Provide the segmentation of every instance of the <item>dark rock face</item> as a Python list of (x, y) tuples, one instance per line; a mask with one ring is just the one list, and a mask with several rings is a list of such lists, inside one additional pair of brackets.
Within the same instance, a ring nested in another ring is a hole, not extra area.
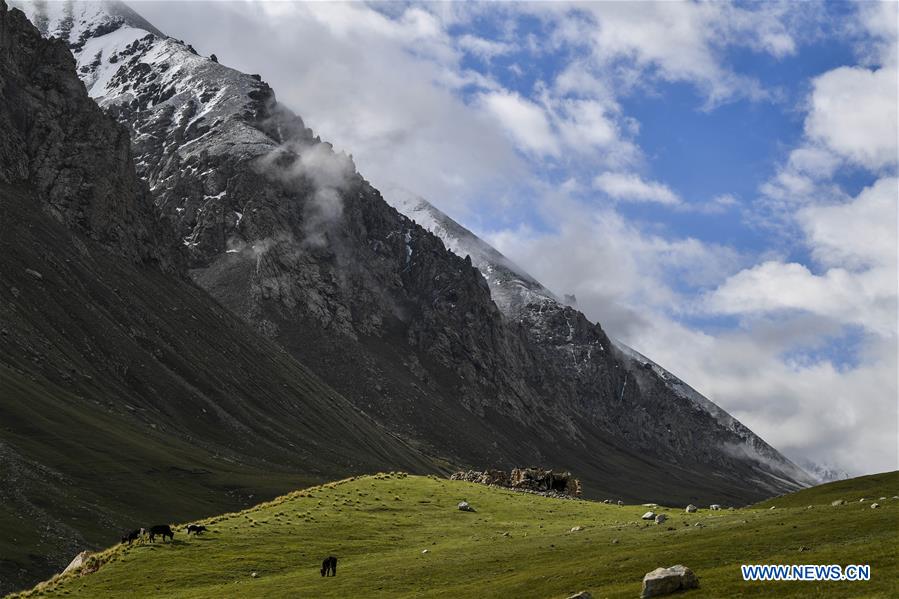
[[(796, 487), (790, 471), (727, 448), (745, 445), (743, 436), (684, 395), (675, 393), (661, 376), (621, 354), (601, 328), (575, 310), (537, 292), (504, 296), (471, 262), (446, 249), (441, 240), (392, 208), (356, 171), (351, 159), (315, 137), (299, 118), (276, 102), (272, 90), (256, 76), (243, 74), (197, 54), (182, 42), (138, 31), (129, 42), (95, 34), (96, 55), (82, 53), (69, 35), (91, 97), (131, 130), (137, 171), (148, 182), (157, 208), (172, 225), (187, 254), (190, 276), (217, 300), (285, 348), (394, 433), (453, 463), (510, 468), (519, 463), (542, 463), (571, 470), (584, 480), (587, 494), (612, 491), (626, 498), (680, 500), (726, 498), (742, 502)], [(513, 281), (518, 274), (508, 267), (499, 275)], [(51, 35), (62, 26), (50, 21), (46, 28)]]
[(680, 463), (695, 460), (698, 468), (703, 464), (741, 463), (749, 466), (754, 483), (773, 488), (792, 480), (802, 485), (814, 484), (808, 474), (791, 462), (729, 414), (659, 365), (618, 341), (588, 333), (595, 327), (572, 306), (577, 301), (570, 295), (562, 302), (549, 290), (495, 249), (423, 199), (409, 194), (393, 198), (397, 208), (418, 221), (460, 255), (468, 254), (487, 280), (494, 300), (507, 320), (518, 323), (541, 356), (541, 364), (562, 368), (557, 374), (573, 396), (588, 397), (600, 386), (594, 378), (601, 375), (603, 362), (608, 369), (623, 369), (627, 374), (614, 394), (583, 406), (611, 436), (624, 437), (628, 443), (655, 457), (663, 450), (662, 460), (677, 456)]
[(67, 45), (60, 41), (42, 39), (20, 11), (7, 11), (4, 3), (0, 21), (0, 101), (10, 108), (0, 116), (0, 128), (5, 133), (0, 140), (0, 181), (10, 183), (27, 181), (38, 191), (45, 210), (69, 227), (136, 261), (152, 260), (173, 264), (173, 257), (159, 242), (164, 235), (142, 184), (134, 173), (128, 130), (107, 118), (86, 95), (82, 84), (74, 73), (74, 62)]

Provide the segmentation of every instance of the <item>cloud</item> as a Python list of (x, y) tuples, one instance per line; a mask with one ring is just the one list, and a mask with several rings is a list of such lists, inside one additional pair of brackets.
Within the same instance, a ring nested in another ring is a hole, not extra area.
[[(593, 150), (605, 150), (612, 154), (608, 161), (613, 164), (627, 164), (637, 162), (640, 152), (634, 144), (626, 139), (620, 128), (618, 115), (619, 109), (617, 105), (610, 106), (606, 103), (593, 99), (582, 99), (562, 98), (551, 101), (560, 135), (567, 147), (577, 152), (587, 153)], [(629, 122), (624, 122), (629, 128), (634, 129)]]
[(690, 310), (690, 288), (707, 288), (743, 267), (744, 259), (732, 249), (687, 237), (670, 239), (634, 225), (621, 216), (613, 207), (595, 208), (572, 199), (562, 190), (553, 190), (543, 201), (547, 229), (537, 230), (527, 227), (489, 231), (483, 234), (487, 240), (516, 263), (527, 265), (527, 270), (560, 296), (571, 293), (577, 296), (579, 308), (614, 335), (627, 338), (646, 327), (655, 312), (683, 313)]
[(629, 173), (620, 173), (606, 172), (594, 178), (594, 186), (616, 200), (628, 202), (652, 202), (669, 205), (676, 205), (681, 203), (680, 198), (670, 188), (663, 184), (651, 181), (645, 181), (635, 174)]
[(814, 273), (803, 264), (768, 261), (732, 276), (708, 297), (706, 305), (711, 312), (733, 315), (756, 315), (789, 311), (805, 311), (843, 323), (859, 325), (873, 333), (888, 335), (895, 330), (896, 301), (895, 278), (875, 269), (856, 273), (841, 268), (833, 268), (820, 275)]
[(780, 58), (795, 53), (797, 44), (789, 27), (796, 18), (795, 13), (788, 4), (766, 4), (745, 8), (725, 3), (680, 3), (658, 2), (626, 3), (583, 3), (573, 10), (566, 5), (538, 4), (536, 10), (557, 19), (558, 27), (553, 33), (557, 42), (589, 48), (590, 62), (582, 74), (591, 71), (594, 78), (609, 81), (628, 88), (644, 84), (647, 78), (692, 83), (706, 96), (706, 106), (711, 107), (737, 97), (763, 99), (771, 96), (755, 79), (737, 73), (722, 60), (723, 49), (730, 46), (745, 47)]
[[(849, 169), (858, 169), (877, 176), (893, 174), (899, 161), (897, 134), (899, 127), (899, 84), (894, 57), (886, 65), (872, 70), (863, 66), (844, 66), (825, 72), (812, 80), (810, 93), (802, 106), (807, 110), (803, 126), (804, 136), (774, 175), (760, 186), (760, 213), (754, 216), (756, 222), (794, 233), (798, 213), (806, 206), (846, 202), (851, 199), (834, 180)], [(860, 4), (860, 22), (873, 26), (871, 14), (882, 14)], [(874, 39), (865, 48), (877, 47), (883, 36), (880, 23)], [(895, 50), (895, 26), (889, 46)], [(895, 13), (894, 5), (886, 11)]]
[(805, 123), (805, 131), (810, 140), (821, 145), (849, 162), (874, 170), (896, 164), (897, 156), (897, 76), (895, 68), (881, 68), (873, 71), (862, 67), (842, 67), (823, 74), (814, 80), (810, 102), (811, 108)]
[(876, 64), (895, 67), (899, 51), (896, 44), (899, 39), (899, 28), (895, 25), (899, 19), (899, 5), (895, 2), (866, 2), (855, 5), (857, 11), (854, 20), (850, 21), (850, 26), (855, 29), (859, 37), (857, 44), (857, 51), (864, 64)]
[(721, 214), (740, 204), (739, 200), (732, 194), (721, 194), (714, 197), (707, 203), (698, 205), (695, 209), (700, 212), (708, 214)]
[(491, 40), (469, 34), (464, 34), (458, 38), (457, 42), (460, 48), (484, 60), (488, 61), (494, 57), (510, 53), (514, 50), (514, 46), (508, 43)]
[(836, 465), (853, 475), (897, 469), (896, 380), (896, 342), (876, 337), (865, 339), (865, 349), (858, 365), (840, 366), (827, 359), (790, 359), (797, 346), (815, 345), (822, 340), (839, 336), (839, 325), (816, 317), (794, 315), (788, 318), (756, 318), (742, 328), (706, 333), (654, 314), (646, 317), (646, 326), (631, 332), (628, 343), (668, 368), (793, 459), (813, 458), (815, 462)]
[(480, 101), (488, 113), (492, 114), (505, 129), (516, 143), (522, 150), (540, 155), (557, 155), (559, 151), (558, 143), (546, 114), (542, 107), (514, 93), (503, 91), (486, 93), (481, 96)]
[[(709, 383), (710, 392), (739, 397), (750, 426), (754, 420), (762, 423), (779, 447), (790, 448), (794, 455), (812, 455), (853, 472), (869, 472), (896, 468), (897, 430), (897, 292), (897, 208), (899, 181), (892, 177), (879, 180), (848, 202), (806, 206), (796, 215), (811, 255), (823, 269), (820, 273), (800, 263), (768, 260), (733, 275), (706, 296), (705, 310), (741, 317), (746, 333), (742, 336), (768, 348), (743, 352), (744, 359), (755, 363), (768, 355), (764, 374), (747, 386), (729, 385), (720, 372)], [(805, 347), (827, 347), (848, 330), (860, 336), (854, 364), (840, 366), (825, 358), (784, 358)], [(794, 330), (786, 340), (759, 335), (758, 326), (775, 326)], [(782, 405), (780, 410), (768, 409), (774, 401)], [(719, 346), (716, 359), (726, 355)], [(806, 338), (791, 337), (798, 331)]]
[(897, 197), (899, 193), (899, 178), (889, 177), (878, 180), (871, 186), (863, 190), (855, 200), (847, 203), (809, 206), (799, 211), (797, 217), (809, 240), (815, 259), (824, 266), (843, 265), (854, 269), (882, 266), (895, 268), (897, 257)]
[(356, 174), (355, 166), (351, 158), (344, 153), (335, 153), (330, 143), (320, 143), (309, 145), (302, 143), (298, 144), (290, 143), (278, 148), (258, 160), (256, 164), (259, 169), (287, 184), (302, 190), (311, 184), (313, 191), (309, 201), (303, 206), (305, 242), (318, 247), (327, 243), (326, 231), (340, 219), (343, 213), (343, 201), (341, 194), (352, 181)]
[(819, 275), (803, 264), (768, 261), (733, 275), (706, 298), (706, 305), (710, 311), (727, 314), (761, 314), (783, 311), (805, 311), (843, 323), (854, 324), (883, 337), (895, 337), (897, 320), (897, 202), (899, 198), (899, 179), (880, 179), (850, 202), (841, 204), (809, 206), (800, 211), (797, 218), (806, 236), (805, 241), (813, 257), (826, 269)]

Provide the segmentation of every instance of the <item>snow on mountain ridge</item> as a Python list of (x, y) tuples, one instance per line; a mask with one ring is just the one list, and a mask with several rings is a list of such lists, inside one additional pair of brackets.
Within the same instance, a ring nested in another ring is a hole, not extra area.
[(74, 51), (80, 50), (87, 41), (104, 35), (125, 26), (143, 31), (145, 35), (149, 33), (161, 38), (166, 38), (164, 34), (125, 4), (114, 0), (101, 0), (80, 2), (66, 1), (37, 1), (11, 0), (10, 5), (23, 11), (44, 36), (65, 40)]
[(384, 192), (386, 200), (398, 210), (441, 239), (448, 248), (459, 256), (469, 255), (473, 264), (478, 267), (489, 284), (494, 301), (503, 313), (511, 317), (529, 305), (549, 302), (563, 304), (557, 296), (496, 249), (422, 198), (399, 187)]

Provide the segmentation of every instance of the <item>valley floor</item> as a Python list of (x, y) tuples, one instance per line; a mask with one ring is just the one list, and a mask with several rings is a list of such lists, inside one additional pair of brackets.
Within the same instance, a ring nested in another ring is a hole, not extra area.
[[(888, 473), (817, 487), (748, 508), (685, 513), (682, 506), (651, 508), (670, 517), (662, 526), (640, 520), (649, 507), (556, 499), (438, 478), (388, 474), (354, 478), (296, 492), (245, 511), (206, 519), (207, 533), (189, 538), (179, 525), (173, 542), (114, 547), (95, 556), (103, 565), (92, 574), (60, 576), (23, 596), (60, 597), (563, 597), (588, 589), (596, 597), (638, 597), (643, 574), (660, 566), (683, 564), (695, 571), (702, 587), (678, 597), (899, 597), (899, 498), (899, 473)], [(740, 564), (871, 564), (870, 582), (743, 582)], [(321, 578), (319, 570), (323, 557), (338, 556), (337, 577)], [(467, 500), (477, 512), (458, 511), (457, 503)], [(847, 500), (842, 506), (830, 505), (836, 499)]]

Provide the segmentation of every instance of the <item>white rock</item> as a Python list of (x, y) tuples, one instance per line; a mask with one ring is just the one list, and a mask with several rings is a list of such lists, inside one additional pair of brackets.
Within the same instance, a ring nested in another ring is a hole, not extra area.
[(696, 576), (690, 569), (682, 565), (676, 565), (669, 568), (658, 568), (646, 574), (643, 579), (641, 599), (668, 594), (687, 589), (698, 588), (699, 584)]
[(830, 504), (833, 506), (837, 506), (842, 505), (846, 503), (845, 500), (841, 499), (839, 499), (834, 501)]
[(641, 518), (644, 520), (654, 520), (656, 516), (657, 515), (653, 512), (651, 511), (647, 511)]
[(870, 507), (873, 509), (879, 508), (880, 507), (879, 503), (872, 503)]
[(657, 514), (654, 519), (656, 524), (660, 524), (664, 523), (667, 519), (668, 517), (664, 514)]
[(570, 599), (592, 599), (592, 595), (590, 592), (586, 591), (581, 591), (567, 598)]
[(251, 577), (254, 578), (258, 578), (258, 573), (254, 571), (254, 572), (251, 573)]
[(422, 552), (422, 554), (426, 554), (430, 552), (429, 551), (428, 549), (424, 549)]
[(716, 511), (721, 509), (721, 506), (718, 504), (712, 504), (709, 509), (712, 510), (716, 510)]
[(63, 574), (67, 573), (82, 567), (85, 563), (87, 559), (93, 553), (89, 551), (82, 551), (81, 553), (77, 554), (67, 567), (63, 570)]
[(584, 529), (584, 527), (580, 526), (575, 526), (570, 529), (570, 532), (576, 532), (583, 531)]
[(690, 505), (686, 506), (685, 511), (687, 513), (694, 513), (696, 512), (698, 508), (694, 505), (692, 504), (688, 504)]
[(617, 503), (618, 506), (623, 506), (624, 504), (625, 503), (621, 500), (618, 500)]
[(463, 501), (458, 504), (458, 508), (460, 511), (473, 512), (476, 510), (468, 504), (470, 503)]

